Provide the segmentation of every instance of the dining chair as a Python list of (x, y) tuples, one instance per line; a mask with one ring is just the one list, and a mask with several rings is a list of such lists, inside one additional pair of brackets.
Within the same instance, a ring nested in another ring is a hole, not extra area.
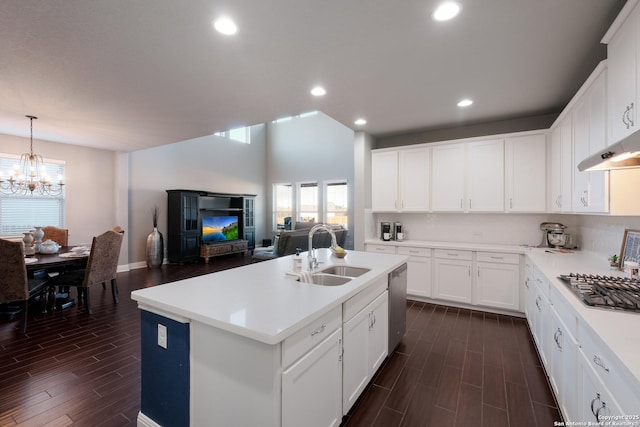
[(50, 240), (49, 239), (57, 243), (61, 246), (68, 246), (68, 234), (69, 230), (60, 228), (53, 226), (46, 226), (42, 228), (44, 235), (42, 241)]
[(98, 284), (104, 285), (107, 281), (111, 283), (112, 294), (114, 303), (118, 305), (118, 291), (116, 278), (117, 272), (118, 261), (124, 234), (109, 230), (97, 236), (93, 237), (90, 254), (85, 269), (69, 271), (59, 275), (51, 279), (54, 286), (71, 287), (76, 287), (78, 290), (78, 298), (79, 302), (84, 299), (88, 313), (92, 315), (92, 310), (90, 300), (90, 286)]
[(22, 302), (22, 316), (20, 329), (22, 333), (26, 333), (29, 301), (33, 296), (40, 295), (41, 299), (46, 308), (46, 303), (48, 287), (46, 279), (28, 279), (24, 255), (24, 247), (23, 242), (0, 239), (0, 303), (7, 303)]

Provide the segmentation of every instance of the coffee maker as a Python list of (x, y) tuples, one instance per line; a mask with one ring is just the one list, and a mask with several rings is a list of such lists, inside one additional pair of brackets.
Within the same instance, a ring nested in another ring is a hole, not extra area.
[(394, 228), (393, 232), (394, 238), (396, 241), (400, 241), (404, 240), (404, 235), (402, 227), (402, 225), (399, 221), (394, 223)]
[(392, 235), (391, 224), (388, 222), (381, 222), (381, 237), (383, 241), (389, 241), (392, 239)]

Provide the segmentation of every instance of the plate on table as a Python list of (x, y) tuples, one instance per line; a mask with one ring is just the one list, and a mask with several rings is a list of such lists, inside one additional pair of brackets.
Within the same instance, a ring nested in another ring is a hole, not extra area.
[(34, 263), (38, 261), (38, 259), (33, 257), (25, 257), (24, 260), (25, 260), (25, 264), (30, 264)]

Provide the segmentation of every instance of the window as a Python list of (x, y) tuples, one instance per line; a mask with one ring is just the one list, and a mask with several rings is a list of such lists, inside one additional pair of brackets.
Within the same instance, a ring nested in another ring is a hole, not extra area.
[(324, 184), (324, 216), (326, 224), (332, 224), (341, 225), (345, 228), (348, 228), (348, 186), (346, 181), (326, 181)]
[(250, 127), (238, 127), (240, 128), (235, 128), (228, 131), (222, 132), (217, 132), (213, 134), (216, 136), (226, 138), (233, 141), (249, 144), (251, 143), (251, 136)]
[(292, 204), (292, 184), (273, 184), (273, 201), (274, 211), (273, 215), (274, 225), (274, 230), (285, 228), (285, 218), (291, 219), (293, 215)]
[(319, 216), (318, 199), (318, 186), (317, 182), (309, 182), (307, 183), (299, 183), (297, 188), (298, 192), (297, 203), (297, 217), (296, 221), (307, 222), (320, 222)]
[[(18, 235), (37, 226), (53, 226), (64, 228), (65, 189), (62, 194), (55, 196), (4, 194), (0, 194), (0, 235)], [(6, 173), (19, 163), (19, 157), (6, 154), (0, 154), (0, 174), (6, 177)], [(45, 159), (44, 166), (48, 175), (53, 177), (65, 174), (65, 163)]]

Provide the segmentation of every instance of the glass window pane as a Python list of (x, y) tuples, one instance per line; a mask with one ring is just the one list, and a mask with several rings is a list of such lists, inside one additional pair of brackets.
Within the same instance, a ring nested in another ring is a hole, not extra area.
[(330, 224), (336, 224), (343, 225), (346, 229), (348, 225), (348, 186), (346, 182), (340, 182), (336, 183), (330, 183), (326, 184), (325, 192), (326, 196), (325, 204), (326, 206), (325, 217), (325, 221)]
[(273, 215), (274, 221), (274, 229), (280, 229), (285, 227), (285, 218), (292, 218), (292, 184), (277, 184), (273, 186), (274, 202), (274, 211)]
[(305, 183), (303, 184), (299, 184), (298, 221), (309, 222), (319, 222), (318, 214), (319, 212), (318, 205), (318, 183)]

